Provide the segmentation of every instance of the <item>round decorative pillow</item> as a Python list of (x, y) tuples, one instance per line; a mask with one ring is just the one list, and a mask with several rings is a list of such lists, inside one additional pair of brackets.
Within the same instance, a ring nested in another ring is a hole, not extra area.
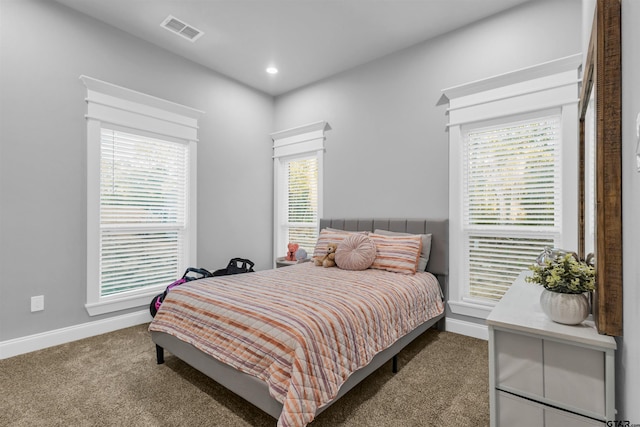
[(349, 270), (364, 270), (370, 267), (373, 263), (376, 257), (376, 250), (375, 243), (367, 235), (361, 234), (350, 234), (339, 243), (335, 254), (335, 261), (337, 266), (342, 269)]

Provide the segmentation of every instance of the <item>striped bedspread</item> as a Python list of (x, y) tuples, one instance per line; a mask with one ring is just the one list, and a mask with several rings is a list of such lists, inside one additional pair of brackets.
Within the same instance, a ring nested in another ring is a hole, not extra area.
[(353, 372), (368, 364), (375, 355), (427, 320), (443, 312), (439, 286), (435, 277), (428, 273), (405, 275), (380, 270), (348, 271), (337, 268), (324, 268), (305, 263), (288, 267), (253, 273), (212, 278), (189, 282), (173, 289), (169, 294), (149, 327), (151, 331), (165, 332), (193, 345), (202, 351), (239, 370), (259, 378), (268, 384), (271, 395), (284, 405), (277, 425), (283, 427), (304, 426), (313, 420), (316, 410), (334, 398), (342, 385)]

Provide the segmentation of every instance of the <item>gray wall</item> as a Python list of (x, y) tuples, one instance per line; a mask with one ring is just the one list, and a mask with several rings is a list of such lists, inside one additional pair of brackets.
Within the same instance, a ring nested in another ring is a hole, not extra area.
[(327, 120), (334, 129), (327, 133), (325, 164), (324, 216), (427, 216), (448, 218), (448, 146), (446, 104), (439, 103), (442, 89), (581, 52), (581, 12), (579, 0), (547, 1), (542, 0), (526, 4), (473, 25), (276, 98), (276, 129), (284, 129), (319, 120)]
[(640, 351), (640, 256), (640, 228), (636, 222), (640, 217), (640, 175), (636, 167), (636, 150), (638, 142), (636, 138), (636, 118), (640, 111), (640, 51), (637, 46), (640, 41), (640, 3), (636, 0), (622, 0), (622, 7), (622, 134), (623, 142), (622, 153), (623, 189), (623, 311), (624, 336), (617, 340), (618, 345), (616, 373), (619, 419), (628, 420), (632, 423), (640, 424)]
[[(212, 269), (225, 266), (230, 257), (241, 255), (253, 259), (260, 268), (270, 268), (272, 247), (272, 169), (270, 133), (273, 129), (273, 98), (258, 92), (51, 1), (25, 0), (2, 0), (0, 7), (0, 250), (0, 341), (79, 324), (102, 318), (88, 316), (84, 307), (86, 291), (86, 207), (85, 88), (78, 77), (83, 74), (205, 111), (200, 124), (198, 151), (198, 264)], [(45, 311), (30, 313), (30, 296), (45, 295)]]
[[(325, 162), (324, 215), (328, 217), (423, 217), (448, 218), (448, 144), (446, 104), (440, 102), (442, 89), (512, 71), (581, 52), (581, 0), (539, 0), (530, 2), (465, 28), (426, 42), (307, 87), (276, 98), (276, 129), (284, 129), (319, 120), (327, 120), (334, 129), (327, 133)], [(473, 318), (450, 316), (474, 322)]]

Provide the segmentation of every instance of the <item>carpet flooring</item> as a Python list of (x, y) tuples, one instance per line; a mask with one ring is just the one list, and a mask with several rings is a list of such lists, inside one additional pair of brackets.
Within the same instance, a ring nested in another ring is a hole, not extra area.
[[(232, 393), (167, 352), (165, 365), (156, 365), (155, 350), (145, 324), (18, 356), (0, 361), (0, 426), (231, 426), (276, 426), (276, 420)], [(399, 372), (393, 375), (389, 361), (315, 419), (309, 427), (358, 426), (387, 427), (423, 426), (489, 426), (488, 371), (487, 341), (430, 329), (399, 354)]]

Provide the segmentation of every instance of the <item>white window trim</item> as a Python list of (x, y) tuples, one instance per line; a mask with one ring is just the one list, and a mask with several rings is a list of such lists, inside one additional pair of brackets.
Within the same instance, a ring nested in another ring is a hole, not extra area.
[(327, 121), (321, 121), (277, 132), (271, 134), (273, 145), (274, 173), (274, 218), (273, 239), (274, 267), (277, 254), (285, 250), (287, 242), (281, 231), (283, 220), (286, 216), (285, 205), (282, 196), (286, 190), (283, 186), (285, 182), (284, 176), (285, 172), (283, 165), (288, 160), (308, 156), (317, 156), (318, 162), (318, 222), (323, 216), (323, 172), (325, 132), (332, 129)]
[(578, 207), (577, 177), (578, 173), (578, 134), (579, 68), (583, 56), (577, 54), (531, 67), (446, 89), (442, 91), (449, 101), (449, 183), (450, 193), (449, 202), (450, 246), (449, 305), (452, 313), (486, 319), (496, 303), (482, 303), (465, 299), (466, 285), (464, 281), (464, 251), (462, 235), (462, 182), (463, 167), (457, 159), (462, 159), (463, 125), (557, 108), (561, 110), (562, 136), (562, 185), (563, 203), (561, 248), (577, 247), (578, 228), (576, 222)]
[(99, 267), (100, 223), (100, 133), (103, 123), (186, 141), (190, 151), (188, 208), (187, 209), (189, 245), (186, 249), (185, 268), (189, 265), (195, 265), (197, 244), (196, 215), (197, 140), (198, 120), (204, 113), (198, 110), (135, 91), (82, 75), (80, 79), (87, 88), (87, 113), (85, 117), (87, 121), (87, 300), (85, 306), (90, 316), (98, 315), (125, 309), (148, 305), (152, 297), (163, 290), (165, 286), (160, 286), (132, 292), (122, 295), (100, 297), (99, 285), (100, 275)]

